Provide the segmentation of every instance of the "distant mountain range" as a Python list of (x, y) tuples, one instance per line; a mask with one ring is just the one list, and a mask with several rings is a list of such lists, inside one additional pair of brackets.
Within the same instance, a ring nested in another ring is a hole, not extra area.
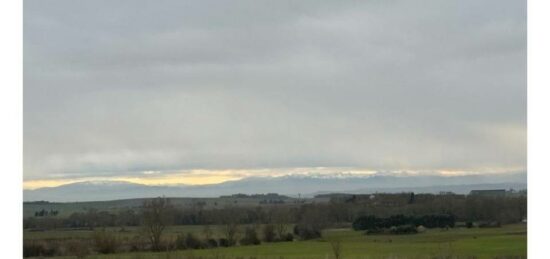
[(527, 177), (525, 171), (516, 173), (465, 175), (457, 176), (394, 174), (379, 173), (369, 176), (347, 176), (339, 175), (331, 176), (298, 175), (275, 177), (251, 177), (233, 181), (229, 181), (218, 184), (200, 185), (153, 186), (117, 181), (80, 182), (54, 187), (43, 188), (32, 190), (23, 190), (24, 201), (34, 201), (43, 200), (55, 202), (93, 201), (139, 198), (145, 198), (161, 196), (174, 197), (215, 197), (240, 193), (248, 194), (263, 193), (276, 193), (294, 196), (311, 197), (315, 195), (334, 192), (359, 193), (392, 192), (410, 192), (437, 193), (443, 191), (448, 191), (463, 194), (467, 193), (474, 189), (527, 189)]

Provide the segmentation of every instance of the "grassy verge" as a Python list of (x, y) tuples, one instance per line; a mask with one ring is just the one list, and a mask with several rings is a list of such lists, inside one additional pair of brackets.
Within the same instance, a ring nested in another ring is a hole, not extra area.
[[(466, 258), (525, 258), (527, 253), (527, 244), (526, 225), (508, 225), (501, 228), (492, 228), (482, 229), (476, 228), (468, 229), (462, 228), (447, 230), (433, 229), (421, 234), (411, 235), (380, 235), (366, 236), (361, 233), (347, 229), (333, 229), (325, 231), (323, 239), (307, 241), (301, 241), (274, 243), (265, 243), (255, 246), (242, 246), (223, 248), (175, 251), (154, 253), (150, 252), (124, 253), (105, 255), (92, 255), (87, 258), (197, 258), (242, 258), (269, 259), (294, 258), (333, 258), (331, 247), (329, 241), (339, 239), (342, 243), (342, 258)], [(184, 232), (200, 233), (202, 226), (183, 226), (169, 228), (168, 235)], [(57, 234), (49, 233), (50, 237), (68, 237), (71, 233), (60, 233), (56, 230)], [(135, 234), (136, 229), (129, 229), (127, 233)]]

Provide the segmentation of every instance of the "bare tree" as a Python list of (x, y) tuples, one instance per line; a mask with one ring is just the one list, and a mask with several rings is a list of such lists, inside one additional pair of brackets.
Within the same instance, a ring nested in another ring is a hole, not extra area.
[(342, 250), (341, 241), (338, 239), (332, 239), (330, 240), (329, 241), (330, 245), (334, 255), (335, 259), (339, 259), (341, 258), (341, 254)]
[(264, 225), (262, 230), (263, 232), (263, 238), (265, 242), (272, 242), (275, 240), (276, 236), (274, 229), (274, 225), (272, 224), (268, 224)]
[(284, 240), (286, 235), (288, 231), (288, 225), (289, 218), (288, 214), (284, 211), (279, 210), (279, 211), (275, 210), (274, 217), (273, 222), (274, 220), (274, 228), (276, 233), (279, 240)]
[(223, 231), (224, 235), (227, 240), (229, 245), (231, 246), (236, 244), (237, 238), (237, 236), (239, 232), (239, 226), (237, 223), (231, 222), (227, 222), (224, 226)]
[(143, 207), (143, 222), (144, 232), (151, 245), (151, 249), (158, 252), (161, 248), (161, 236), (167, 225), (171, 224), (172, 216), (172, 211), (173, 207), (170, 203), (169, 199), (163, 197), (160, 197), (144, 202)]

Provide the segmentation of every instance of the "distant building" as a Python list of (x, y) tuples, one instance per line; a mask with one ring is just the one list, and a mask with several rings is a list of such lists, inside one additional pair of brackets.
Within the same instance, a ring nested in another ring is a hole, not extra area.
[(441, 191), (440, 190), (439, 195), (455, 195), (455, 193), (453, 192), (445, 191)]
[(496, 189), (492, 190), (472, 190), (470, 193), (470, 195), (478, 196), (493, 197), (502, 197), (506, 196), (506, 190), (504, 189)]

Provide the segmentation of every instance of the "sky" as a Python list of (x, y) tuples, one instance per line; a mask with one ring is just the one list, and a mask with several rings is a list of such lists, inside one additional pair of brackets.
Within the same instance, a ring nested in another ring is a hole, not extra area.
[(105, 0), (83, 1), (61, 0), (25, 0), (24, 8), (24, 188), (35, 188), (85, 180), (125, 180), (148, 184), (207, 184), (248, 177), (314, 173), (329, 174), (340, 172), (367, 174), (378, 171), (454, 174), (527, 171), (526, 2), (517, 0), (339, 1), (253, 1)]

